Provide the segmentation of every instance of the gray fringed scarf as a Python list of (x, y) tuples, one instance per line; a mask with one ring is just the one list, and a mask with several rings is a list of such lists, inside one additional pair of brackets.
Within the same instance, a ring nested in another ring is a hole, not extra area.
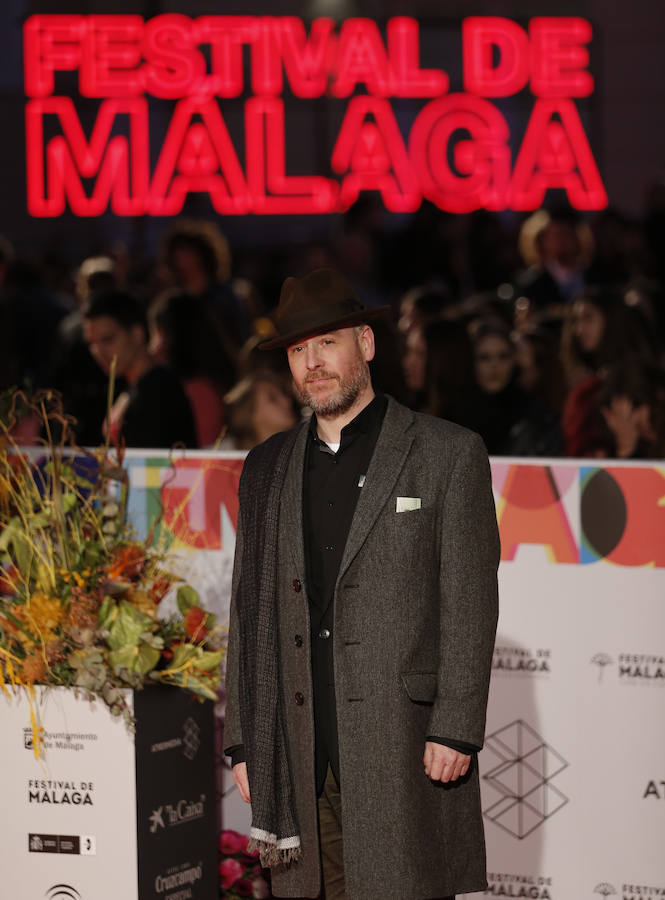
[(259, 850), (262, 866), (275, 866), (300, 858), (302, 851), (295, 811), (285, 736), (284, 714), (279, 686), (279, 660), (277, 610), (278, 529), (280, 498), (292, 450), (299, 428), (275, 436), (253, 450), (244, 467), (239, 489), (243, 534), (242, 575), (238, 583), (237, 600), (240, 640), (240, 666), (239, 697), (242, 732), (252, 798), (252, 820), (249, 845)]

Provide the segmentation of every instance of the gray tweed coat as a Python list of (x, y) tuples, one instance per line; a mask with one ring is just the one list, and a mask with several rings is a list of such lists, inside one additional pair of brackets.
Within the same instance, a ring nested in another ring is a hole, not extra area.
[[(417, 414), (390, 400), (349, 534), (335, 590), (334, 660), (339, 737), (346, 891), (349, 900), (418, 900), (481, 890), (486, 886), (485, 853), (476, 759), (463, 780), (447, 785), (433, 783), (425, 776), (422, 759), (426, 734), (483, 744), (491, 659), (497, 619), (497, 573), (499, 545), (487, 454), (479, 436), (443, 420)], [(309, 622), (302, 527), (302, 485), (307, 428), (305, 424), (296, 440), (282, 494), (280, 513), (278, 591), (280, 664), (289, 753), (303, 852), (301, 861), (273, 874), (273, 892), (280, 897), (317, 897), (321, 886), (314, 770), (314, 728), (311, 697)], [(227, 679), (226, 747), (242, 743), (237, 686), (237, 654), (234, 633), (235, 606), (232, 600)], [(420, 498), (422, 508), (396, 513), (397, 497)], [(240, 519), (233, 594), (241, 573), (242, 524)], [(294, 702), (297, 693), (305, 695), (304, 705)], [(302, 583), (304, 590), (294, 591), (294, 580)], [(296, 634), (303, 636), (302, 647), (293, 639)]]

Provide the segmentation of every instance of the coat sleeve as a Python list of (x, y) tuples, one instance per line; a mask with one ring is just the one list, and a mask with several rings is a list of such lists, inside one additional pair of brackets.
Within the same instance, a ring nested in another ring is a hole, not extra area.
[(225, 690), (226, 698), (226, 706), (224, 728), (224, 750), (227, 755), (231, 755), (230, 751), (237, 750), (244, 745), (240, 720), (239, 685), (239, 639), (237, 605), (238, 586), (241, 574), (243, 543), (242, 514), (239, 510), (237, 526), (231, 598), (227, 650)]
[(492, 656), (498, 615), (498, 597), (497, 574), (500, 548), (488, 457), (482, 439), (468, 431), (455, 458), (443, 500), (441, 527), (439, 580), (440, 600), (440, 648), (437, 693), (427, 731), (428, 735), (441, 735), (479, 747), (483, 745)]

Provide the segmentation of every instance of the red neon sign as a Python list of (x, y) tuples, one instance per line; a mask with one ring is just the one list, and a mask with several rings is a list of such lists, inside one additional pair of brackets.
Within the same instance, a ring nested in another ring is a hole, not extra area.
[[(607, 205), (607, 196), (573, 98), (590, 96), (595, 85), (587, 68), (591, 26), (581, 18), (533, 18), (526, 29), (504, 17), (469, 17), (462, 24), (464, 93), (449, 93), (449, 75), (442, 69), (421, 68), (419, 26), (411, 17), (390, 18), (383, 36), (375, 21), (352, 17), (337, 27), (331, 18), (316, 18), (308, 27), (297, 17), (239, 16), (202, 16), (163, 14), (148, 20), (136, 15), (33, 15), (24, 25), (24, 58), (28, 210), (35, 216), (59, 216), (69, 207), (77, 216), (97, 216), (109, 208), (117, 215), (177, 215), (190, 193), (207, 193), (215, 210), (225, 214), (269, 214), (328, 213), (347, 209), (363, 191), (379, 191), (387, 210), (413, 212), (425, 197), (448, 212), (537, 208), (550, 188), (564, 189), (573, 207), (596, 210)], [(296, 140), (282, 96), (287, 89), (297, 98), (334, 97), (348, 102), (330, 157), (331, 176), (287, 173), (287, 139)], [(514, 162), (511, 157), (510, 131), (504, 115), (489, 98), (508, 96), (527, 89), (535, 96), (531, 116)], [(86, 137), (72, 99), (56, 94), (60, 71), (77, 72), (80, 95), (100, 100), (94, 126)], [(177, 100), (154, 169), (150, 172), (150, 98)], [(231, 100), (244, 104), (244, 151), (242, 155), (229, 134), (224, 114)], [(400, 130), (390, 97), (425, 100), (406, 136)]]

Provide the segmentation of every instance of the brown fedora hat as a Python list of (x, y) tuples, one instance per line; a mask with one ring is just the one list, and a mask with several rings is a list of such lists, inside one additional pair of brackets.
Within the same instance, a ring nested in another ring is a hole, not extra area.
[(384, 315), (390, 310), (389, 306), (374, 308), (364, 307), (345, 278), (334, 269), (322, 268), (311, 272), (303, 278), (289, 277), (285, 280), (281, 290), (279, 304), (273, 316), (277, 336), (259, 344), (260, 350), (268, 350), (278, 347), (285, 347), (305, 337), (359, 324)]

